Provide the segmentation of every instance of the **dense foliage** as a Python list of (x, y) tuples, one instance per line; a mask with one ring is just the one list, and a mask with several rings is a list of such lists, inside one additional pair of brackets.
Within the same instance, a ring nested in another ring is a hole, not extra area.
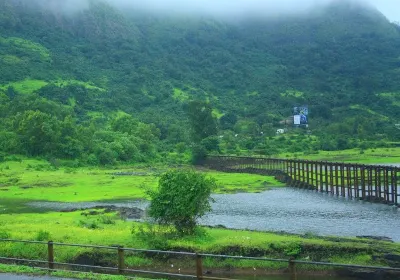
[(165, 173), (159, 178), (159, 185), (157, 190), (148, 192), (151, 199), (149, 210), (149, 215), (155, 219), (158, 223), (166, 225), (173, 225), (177, 231), (182, 234), (193, 234), (197, 224), (197, 219), (205, 215), (211, 208), (210, 204), (212, 191), (216, 188), (216, 184), (215, 179), (209, 178), (204, 174), (193, 171), (179, 170), (173, 170)]
[[(172, 17), (135, 11), (120, 11), (99, 0), (90, 1), (90, 8), (66, 13), (54, 0), (50, 6), (44, 1), (0, 0), (0, 152), (7, 154), (17, 153), (52, 158), (74, 159), (91, 164), (111, 164), (118, 161), (138, 162), (165, 159), (183, 162), (190, 149), (200, 158), (206, 152), (240, 153), (248, 151), (270, 155), (281, 152), (311, 152), (349, 148), (387, 145), (400, 139), (400, 130), (396, 126), (400, 109), (400, 28), (383, 17), (379, 12), (344, 1), (327, 6), (307, 15), (276, 18), (255, 18), (229, 22), (217, 19), (201, 17)], [(308, 103), (310, 110), (310, 129), (294, 129), (288, 120), (292, 112), (292, 106)], [(276, 129), (287, 129), (286, 135), (276, 137)]]

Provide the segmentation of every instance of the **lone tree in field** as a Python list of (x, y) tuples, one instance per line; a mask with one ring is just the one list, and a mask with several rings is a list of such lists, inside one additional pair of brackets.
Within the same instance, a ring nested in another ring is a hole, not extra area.
[(151, 203), (149, 209), (149, 215), (155, 219), (160, 224), (169, 225), (173, 225), (180, 234), (193, 234), (197, 224), (197, 219), (201, 217), (211, 210), (210, 200), (212, 202), (211, 193), (216, 186), (215, 179), (207, 177), (203, 174), (185, 170), (173, 170), (163, 174), (159, 180), (159, 185), (157, 190), (148, 192), (151, 198)]

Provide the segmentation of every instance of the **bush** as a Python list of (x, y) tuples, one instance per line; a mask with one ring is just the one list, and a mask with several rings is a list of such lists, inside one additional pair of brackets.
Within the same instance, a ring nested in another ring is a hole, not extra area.
[(90, 165), (98, 165), (99, 163), (99, 161), (95, 154), (90, 154), (87, 158), (87, 163)]
[(207, 150), (205, 151), (214, 152), (220, 152), (220, 147), (219, 149), (220, 142), (218, 137), (216, 136), (211, 136), (206, 138), (201, 141), (201, 145)]
[(50, 233), (46, 231), (40, 230), (37, 234), (35, 238), (36, 241), (49, 241), (50, 239)]
[(195, 164), (200, 164), (206, 159), (207, 155), (207, 151), (205, 147), (201, 145), (195, 145), (192, 150), (192, 163)]
[(11, 236), (8, 232), (4, 231), (0, 231), (0, 239), (10, 239), (11, 237)]
[(217, 187), (214, 178), (208, 178), (203, 174), (192, 171), (180, 170), (169, 171), (162, 175), (159, 181), (158, 189), (154, 191), (148, 191), (151, 201), (149, 209), (149, 215), (161, 224), (168, 225), (173, 225), (180, 234), (194, 234), (198, 218), (202, 217), (206, 213), (211, 210), (210, 202), (212, 190)]
[(186, 150), (186, 144), (183, 142), (179, 142), (181, 143), (176, 144), (176, 146), (175, 146), (177, 151), (179, 154), (183, 154)]
[(100, 227), (98, 223), (98, 221), (94, 220), (79, 220), (78, 224), (80, 224), (78, 225), (84, 228), (93, 229), (100, 229)]
[(103, 149), (101, 149), (97, 155), (98, 160), (101, 165), (111, 165), (115, 163), (116, 159), (116, 155), (111, 149), (107, 148)]
[(113, 224), (117, 223), (116, 222), (114, 217), (104, 215), (100, 215), (98, 219), (99, 223), (104, 224), (109, 224), (107, 225)]
[(168, 240), (172, 239), (175, 237), (171, 231), (167, 228), (160, 228), (160, 226), (149, 223), (143, 223), (136, 226), (132, 226), (131, 231), (131, 235), (136, 235), (147, 244), (150, 248), (160, 250), (168, 250), (169, 248), (168, 244)]

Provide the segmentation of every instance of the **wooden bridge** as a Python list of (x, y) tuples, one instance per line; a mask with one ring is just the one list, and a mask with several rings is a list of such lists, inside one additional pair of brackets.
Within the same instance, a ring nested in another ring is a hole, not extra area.
[(253, 157), (215, 156), (210, 156), (202, 164), (211, 169), (226, 172), (248, 173), (264, 175), (272, 175), (289, 186), (310, 189), (321, 192), (329, 193), (333, 195), (379, 203), (382, 203), (399, 206), (400, 197), (399, 182), (400, 168), (392, 166), (370, 165), (315, 161), (288, 159), (280, 159)]

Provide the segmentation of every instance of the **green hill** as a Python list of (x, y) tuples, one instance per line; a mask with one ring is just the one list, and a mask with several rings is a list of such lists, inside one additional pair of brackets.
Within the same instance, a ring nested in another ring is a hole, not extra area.
[[(269, 154), (284, 151), (316, 151), (320, 149), (338, 149), (365, 146), (365, 140), (377, 145), (400, 140), (400, 130), (395, 127), (400, 110), (400, 28), (375, 10), (345, 1), (319, 8), (307, 14), (274, 18), (244, 18), (232, 21), (202, 16), (171, 16), (134, 11), (121, 11), (100, 0), (91, 0), (88, 9), (66, 12), (61, 2), (0, 0), (0, 151), (5, 155), (15, 153), (53, 158), (67, 158), (95, 164), (105, 164), (117, 161), (132, 161), (136, 162), (169, 158), (180, 159), (191, 144), (190, 127), (186, 112), (190, 102), (196, 100), (207, 102), (219, 124), (219, 137), (203, 143), (208, 149), (234, 153), (244, 150)], [(301, 136), (307, 131), (292, 128), (284, 139), (270, 138), (278, 128), (284, 128), (284, 120), (291, 116), (293, 105), (308, 104), (310, 108), (310, 126), (313, 136)]]

